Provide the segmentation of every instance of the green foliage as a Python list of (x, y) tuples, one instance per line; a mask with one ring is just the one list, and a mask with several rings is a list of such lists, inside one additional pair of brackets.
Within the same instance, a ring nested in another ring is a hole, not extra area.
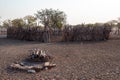
[(8, 28), (8, 27), (12, 26), (12, 24), (11, 20), (7, 19), (9, 20), (5, 20), (3, 23), (3, 27)]
[(62, 27), (66, 22), (66, 16), (64, 12), (62, 11), (50, 9), (44, 9), (46, 10), (41, 9), (43, 10), (38, 11), (36, 15), (36, 16), (41, 22), (45, 27), (46, 29), (46, 27), (53, 28), (60, 28), (58, 29), (62, 28)]
[(21, 27), (25, 26), (25, 23), (21, 17), (20, 19), (16, 19), (12, 20), (12, 26), (17, 27)]
[(37, 18), (35, 18), (35, 17), (31, 15), (28, 15), (23, 18), (28, 22), (26, 22), (26, 26), (35, 26)]
[(118, 18), (117, 22), (117, 26), (120, 30), (120, 18)]

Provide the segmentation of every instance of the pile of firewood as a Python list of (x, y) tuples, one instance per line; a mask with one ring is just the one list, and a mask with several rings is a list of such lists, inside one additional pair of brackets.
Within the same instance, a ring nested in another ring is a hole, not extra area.
[(30, 72), (28, 73), (32, 73), (41, 72), (39, 71), (50, 69), (56, 66), (56, 64), (52, 64), (51, 61), (52, 61), (52, 57), (46, 54), (45, 51), (44, 51), (37, 49), (32, 49), (31, 51), (30, 49), (30, 54), (28, 58), (30, 58), (26, 61), (28, 62), (13, 63), (10, 67), (13, 69), (15, 69)]
[(30, 54), (29, 60), (30, 58), (31, 61), (35, 61), (36, 63), (36, 61), (45, 62), (51, 61), (53, 58), (49, 55), (45, 53), (46, 52), (39, 49), (31, 49), (33, 50), (29, 50)]

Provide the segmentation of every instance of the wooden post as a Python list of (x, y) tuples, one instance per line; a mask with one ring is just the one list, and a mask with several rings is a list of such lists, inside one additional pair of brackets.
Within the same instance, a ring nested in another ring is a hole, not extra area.
[(47, 43), (51, 41), (50, 38), (50, 29), (46, 26), (45, 25), (43, 36), (43, 40), (46, 44)]

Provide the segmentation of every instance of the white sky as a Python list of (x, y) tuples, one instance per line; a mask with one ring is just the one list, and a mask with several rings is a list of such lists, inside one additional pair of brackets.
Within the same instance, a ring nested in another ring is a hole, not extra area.
[(58, 9), (65, 12), (67, 16), (67, 22), (70, 24), (74, 24), (87, 23), (104, 22), (111, 20), (116, 19), (119, 17), (120, 17), (120, 0), (0, 0), (0, 14), (1, 18), (0, 20), (10, 19), (23, 17), (27, 15), (34, 15), (38, 10), (48, 8)]

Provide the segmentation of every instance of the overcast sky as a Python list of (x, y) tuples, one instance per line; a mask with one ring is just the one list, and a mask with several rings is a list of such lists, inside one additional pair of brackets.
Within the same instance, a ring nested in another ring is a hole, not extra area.
[(23, 17), (27, 15), (34, 15), (38, 10), (48, 8), (58, 9), (65, 12), (67, 16), (67, 22), (70, 24), (74, 24), (87, 23), (104, 22), (111, 20), (116, 19), (119, 17), (120, 17), (120, 0), (0, 0), (0, 12), (1, 20), (10, 19), (18, 18)]

